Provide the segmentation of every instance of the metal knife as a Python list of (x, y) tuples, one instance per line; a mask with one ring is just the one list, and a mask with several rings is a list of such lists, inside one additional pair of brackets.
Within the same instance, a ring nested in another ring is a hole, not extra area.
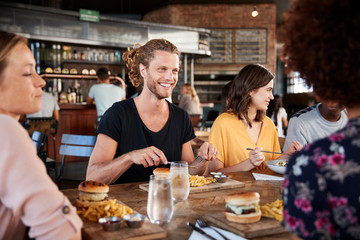
[(198, 232), (203, 235), (212, 240), (217, 240), (217, 239), (211, 236), (198, 227), (193, 224), (189, 222), (187, 222), (187, 225), (193, 229), (194, 230)]

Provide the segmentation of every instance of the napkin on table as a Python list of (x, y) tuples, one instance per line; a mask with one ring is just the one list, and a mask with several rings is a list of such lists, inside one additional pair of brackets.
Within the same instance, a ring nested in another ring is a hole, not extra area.
[(284, 179), (284, 177), (281, 177), (269, 175), (256, 173), (252, 173), (255, 179), (256, 180), (260, 180), (275, 181), (283, 181)]
[[(234, 240), (246, 240), (246, 238), (244, 238), (231, 232), (225, 230), (217, 227), (213, 227), (215, 228), (225, 236), (229, 239)], [(223, 239), (217, 232), (210, 228), (201, 228), (196, 222), (196, 226), (200, 228), (205, 232), (218, 240), (223, 240)], [(210, 239), (196, 231), (194, 229), (188, 240), (207, 240)]]

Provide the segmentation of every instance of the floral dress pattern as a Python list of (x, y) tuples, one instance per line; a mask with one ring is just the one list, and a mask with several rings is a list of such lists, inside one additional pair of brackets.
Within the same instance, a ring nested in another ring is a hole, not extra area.
[(360, 226), (359, 222), (360, 218), (360, 117), (348, 121), (346, 127), (333, 134), (328, 137), (305, 146), (304, 150), (294, 155), (290, 160), (287, 167), (285, 175), (283, 198), (284, 202), (284, 211), (282, 224), (287, 230), (304, 239), (314, 239), (318, 240), (327, 239), (360, 239)]

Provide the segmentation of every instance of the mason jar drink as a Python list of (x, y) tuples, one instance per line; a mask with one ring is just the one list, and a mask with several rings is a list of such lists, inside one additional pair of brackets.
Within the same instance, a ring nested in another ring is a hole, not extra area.
[(151, 223), (160, 224), (164, 224), (170, 222), (173, 215), (173, 206), (172, 191), (170, 177), (168, 176), (160, 176), (150, 175), (149, 188), (147, 204), (147, 213)]
[(188, 197), (190, 190), (190, 188), (188, 166), (187, 162), (171, 162), (170, 173), (171, 180), (172, 186), (172, 195), (174, 200), (186, 200)]

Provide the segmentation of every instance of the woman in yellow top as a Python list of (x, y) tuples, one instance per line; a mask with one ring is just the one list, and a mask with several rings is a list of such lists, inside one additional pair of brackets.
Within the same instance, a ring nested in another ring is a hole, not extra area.
[[(262, 65), (251, 64), (244, 67), (235, 78), (231, 85), (227, 101), (227, 111), (221, 114), (215, 121), (210, 131), (209, 142), (213, 144), (219, 152), (216, 160), (212, 161), (209, 165), (210, 171), (234, 172), (239, 171), (247, 171), (256, 168), (262, 169), (266, 168), (264, 161), (275, 159), (287, 159), (296, 151), (301, 150), (302, 146), (298, 141), (292, 142), (290, 147), (282, 155), (269, 153), (263, 153), (262, 150), (281, 152), (279, 141), (275, 125), (272, 121), (265, 113), (268, 107), (270, 100), (274, 98), (272, 93), (274, 76), (266, 69)], [(246, 148), (253, 148), (254, 150), (246, 150)]]

